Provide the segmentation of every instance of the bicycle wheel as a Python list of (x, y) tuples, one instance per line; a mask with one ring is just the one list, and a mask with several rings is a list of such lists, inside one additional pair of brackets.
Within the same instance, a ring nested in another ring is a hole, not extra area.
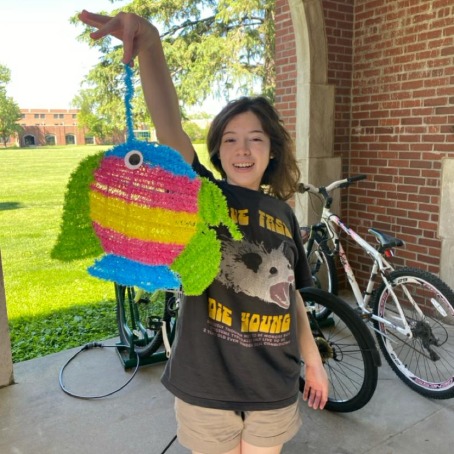
[(158, 292), (151, 294), (144, 292), (138, 297), (135, 287), (127, 287), (115, 284), (115, 288), (117, 305), (117, 321), (120, 337), (122, 344), (129, 348), (133, 342), (135, 352), (141, 357), (146, 357), (151, 355), (157, 351), (163, 343), (162, 323), (165, 323), (167, 332), (172, 340), (174, 332), (175, 318), (178, 303), (174, 294), (170, 292)]
[[(380, 357), (373, 338), (368, 328), (356, 312), (344, 301), (332, 294), (313, 288), (305, 288), (300, 291), (308, 311), (311, 328), (322, 358), (329, 380), (329, 396), (325, 409), (337, 412), (350, 412), (358, 410), (367, 404), (373, 396), (377, 385)], [(321, 306), (330, 310), (331, 316), (324, 320), (318, 320), (311, 308)], [(305, 384), (304, 375), (304, 368), (302, 366), (300, 380), (300, 391), (303, 392)]]
[(422, 270), (410, 268), (404, 268), (391, 272), (388, 278), (392, 286), (381, 285), (374, 298), (374, 314), (399, 326), (400, 315), (394, 302), (392, 293), (396, 295), (412, 333), (412, 337), (408, 337), (378, 321), (374, 321), (378, 342), (385, 358), (398, 377), (412, 389), (424, 396), (439, 399), (454, 398), (454, 293), (443, 281), (434, 275)]
[[(338, 280), (336, 266), (334, 259), (329, 249), (325, 243), (314, 240), (309, 250), (306, 250), (309, 265), (315, 287), (333, 294), (338, 295)], [(320, 308), (315, 308), (316, 317), (321, 320), (327, 318), (330, 314), (330, 310), (323, 306), (318, 307)], [(310, 243), (306, 243), (307, 246)]]

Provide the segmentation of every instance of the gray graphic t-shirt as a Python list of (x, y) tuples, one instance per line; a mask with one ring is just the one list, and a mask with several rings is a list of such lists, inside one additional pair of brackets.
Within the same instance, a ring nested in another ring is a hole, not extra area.
[[(290, 405), (297, 399), (300, 364), (296, 325), (295, 289), (313, 285), (300, 237), (299, 225), (289, 204), (258, 192), (214, 180), (226, 196), (231, 216), (243, 234), (242, 241), (234, 241), (220, 228), (217, 236), (222, 242), (222, 258), (219, 275), (202, 295), (185, 298), (180, 309), (176, 340), (162, 379), (163, 384), (176, 396), (192, 405), (241, 411), (275, 409)], [(211, 174), (195, 160), (194, 168), (200, 175), (212, 178)]]

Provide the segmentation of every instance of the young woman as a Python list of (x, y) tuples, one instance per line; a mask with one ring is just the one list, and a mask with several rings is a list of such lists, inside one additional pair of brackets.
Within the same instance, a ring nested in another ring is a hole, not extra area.
[(221, 227), (217, 233), (222, 242), (222, 260), (219, 275), (202, 295), (185, 298), (180, 311), (177, 339), (162, 379), (164, 386), (174, 394), (179, 442), (197, 454), (279, 454), (284, 443), (295, 435), (300, 426), (298, 381), (300, 373), (300, 357), (304, 358), (306, 382), (303, 397), (313, 409), (322, 409), (327, 401), (328, 380), (310, 329), (303, 302), (297, 288), (313, 285), (300, 237), (298, 223), (286, 200), (294, 193), (299, 176), (291, 139), (273, 107), (263, 98), (241, 98), (228, 104), (213, 120), (208, 136), (208, 147), (211, 160), (223, 178), (218, 181), (198, 160), (190, 140), (182, 128), (178, 99), (167, 67), (158, 31), (151, 23), (133, 14), (121, 13), (113, 18), (83, 11), (79, 18), (86, 24), (99, 29), (90, 35), (96, 40), (110, 34), (123, 41), (125, 63), (130, 64), (138, 57), (141, 80), (147, 105), (155, 126), (158, 140), (180, 152), (200, 175), (209, 178), (217, 184), (226, 198), (230, 213), (243, 234), (242, 241), (233, 241)]

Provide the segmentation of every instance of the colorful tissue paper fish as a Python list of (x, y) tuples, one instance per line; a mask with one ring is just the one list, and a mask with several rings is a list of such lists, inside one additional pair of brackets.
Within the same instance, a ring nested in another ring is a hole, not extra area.
[[(89, 214), (94, 232), (105, 254), (87, 270), (93, 276), (125, 285), (134, 285), (149, 291), (161, 289), (176, 289), (181, 286), (187, 295), (201, 294), (217, 275), (221, 259), (220, 243), (212, 227), (224, 224), (235, 240), (242, 237), (229, 215), (225, 199), (220, 190), (214, 183), (198, 176), (176, 151), (166, 146), (134, 140), (130, 140), (109, 150), (102, 156), (83, 163), (87, 167), (97, 165), (92, 174), (92, 181), (86, 181), (87, 169), (78, 169), (74, 175), (83, 176), (88, 187)], [(61, 235), (53, 254), (54, 257), (68, 259), (66, 251), (81, 248), (81, 257), (98, 250), (96, 241), (83, 242), (77, 232), (77, 226), (65, 227), (68, 238), (64, 239), (65, 222), (63, 222)], [(63, 219), (70, 223), (73, 217), (67, 210), (72, 206), (77, 211), (77, 203), (67, 193)], [(79, 220), (79, 225), (88, 224)]]
[(125, 65), (125, 96), (126, 118), (128, 137), (126, 143), (115, 146), (103, 154), (94, 155), (83, 160), (70, 178), (66, 193), (60, 234), (51, 254), (53, 258), (67, 261), (106, 253), (87, 270), (94, 276), (128, 286), (136, 286), (148, 291), (182, 288), (187, 295), (199, 295), (206, 289), (218, 274), (221, 260), (221, 244), (213, 227), (223, 224), (234, 239), (240, 239), (241, 235), (235, 223), (231, 220), (225, 199), (219, 188), (209, 180), (199, 177), (178, 152), (164, 145), (139, 141), (134, 138), (131, 105), (133, 93), (132, 69)]

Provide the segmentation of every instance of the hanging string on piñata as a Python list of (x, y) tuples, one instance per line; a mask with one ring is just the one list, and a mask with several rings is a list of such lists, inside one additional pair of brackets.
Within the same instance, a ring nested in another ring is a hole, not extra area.
[[(224, 224), (234, 239), (241, 239), (241, 234), (229, 216), (226, 201), (220, 189), (207, 179), (199, 177), (178, 152), (167, 146), (135, 140), (131, 104), (134, 92), (131, 68), (125, 64), (125, 98), (127, 137), (126, 142), (109, 149), (98, 161), (87, 188), (89, 192), (89, 214), (94, 231), (105, 254), (88, 269), (89, 273), (96, 277), (130, 286), (137, 286), (149, 291), (161, 289), (178, 289), (181, 285), (185, 294), (194, 295), (202, 293), (218, 274), (221, 258), (221, 245), (212, 227)], [(66, 194), (62, 230), (65, 231), (65, 220), (73, 219), (66, 209), (74, 209), (74, 197), (69, 204), (70, 196)], [(57, 243), (52, 255), (57, 258), (65, 248)], [(60, 234), (59, 241), (65, 243), (64, 235)], [(78, 241), (74, 237), (71, 248)]]

